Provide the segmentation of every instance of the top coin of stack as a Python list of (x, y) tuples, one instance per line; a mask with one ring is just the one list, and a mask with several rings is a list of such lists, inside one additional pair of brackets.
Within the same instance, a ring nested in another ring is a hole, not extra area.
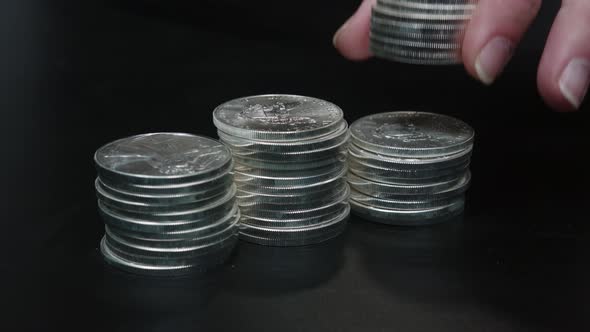
[(350, 192), (344, 177), (346, 173), (346, 146), (349, 135), (348, 128), (341, 109), (332, 103), (313, 98), (290, 95), (264, 95), (236, 99), (223, 104), (214, 110), (213, 117), (220, 139), (230, 147), (235, 162), (234, 175), (241, 215), (240, 238), (259, 244), (283, 246), (302, 245), (320, 242), (336, 236), (344, 229), (350, 208), (346, 201)]
[(461, 63), (460, 55), (465, 28), (479, 0), (378, 0), (372, 11), (370, 34), (370, 44), (371, 50), (376, 56), (404, 63), (441, 65)]
[(418, 112), (392, 112), (371, 115), (358, 120), (351, 125), (351, 141), (348, 158), (349, 168), (348, 180), (351, 188), (350, 203), (354, 212), (370, 220), (383, 223), (399, 225), (419, 225), (437, 223), (459, 215), (463, 211), (465, 194), (470, 182), (469, 164), (474, 138), (474, 130), (463, 122), (447, 116)]
[(205, 137), (175, 133), (155, 133), (130, 137), (110, 143), (98, 149), (94, 157), (98, 175), (95, 183), (98, 200), (99, 211), (105, 223), (106, 234), (101, 243), (101, 251), (108, 262), (122, 269), (140, 274), (161, 275), (176, 275), (208, 268), (224, 261), (232, 251), (237, 239), (239, 213), (235, 197), (236, 190), (230, 172), (233, 165), (229, 149), (217, 141)]

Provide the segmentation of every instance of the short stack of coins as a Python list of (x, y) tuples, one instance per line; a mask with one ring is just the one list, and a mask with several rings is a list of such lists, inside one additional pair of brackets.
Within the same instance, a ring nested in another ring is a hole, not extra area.
[(370, 47), (373, 54), (379, 57), (405, 63), (436, 65), (456, 64), (461, 62), (461, 50), (465, 29), (477, 5), (478, 0), (378, 0), (372, 11), (370, 34)]
[(176, 133), (153, 133), (126, 138), (112, 142), (98, 149), (94, 157), (98, 175), (95, 183), (100, 214), (105, 224), (106, 233), (101, 242), (101, 251), (107, 262), (121, 269), (139, 274), (168, 276), (206, 270), (225, 261), (231, 253), (237, 241), (239, 226), (239, 211), (235, 197), (236, 190), (231, 173), (233, 165), (230, 150), (218, 141), (206, 137)]
[(350, 203), (354, 213), (366, 219), (381, 223), (396, 225), (423, 225), (437, 223), (452, 219), (461, 214), (465, 204), (465, 194), (470, 182), (469, 166), (474, 137), (474, 131), (469, 125), (452, 117), (430, 113), (418, 112), (391, 112), (366, 116), (354, 122), (351, 126), (351, 139), (348, 158), (349, 172), (347, 177), (351, 190)]
[(347, 169), (346, 160), (347, 143), (349, 136), (347, 123), (344, 119), (342, 110), (334, 104), (314, 98), (290, 95), (260, 95), (232, 100), (217, 107), (212, 114), (221, 141), (230, 147), (234, 160), (234, 181), (237, 187), (237, 199), (241, 212), (240, 239), (263, 245), (284, 246), (304, 245), (322, 242), (340, 234), (345, 228), (350, 210), (348, 202), (349, 188), (345, 179)]

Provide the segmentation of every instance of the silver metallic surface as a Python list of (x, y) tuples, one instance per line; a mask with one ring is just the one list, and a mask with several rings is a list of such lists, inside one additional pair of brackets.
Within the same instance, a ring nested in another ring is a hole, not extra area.
[(471, 175), (463, 173), (458, 176), (442, 182), (430, 182), (422, 184), (392, 184), (377, 182), (361, 178), (353, 173), (349, 172), (347, 176), (348, 182), (353, 189), (370, 196), (377, 197), (391, 197), (391, 195), (407, 196), (414, 195), (430, 195), (448, 190), (456, 187), (464, 183), (468, 183), (465, 178)]
[(130, 255), (126, 258), (121, 257), (114, 253), (107, 243), (104, 237), (100, 244), (102, 254), (107, 262), (117, 268), (132, 273), (142, 275), (148, 275), (165, 277), (174, 276), (179, 276), (197, 272), (203, 272), (223, 263), (231, 254), (238, 238), (235, 236), (226, 242), (226, 246), (218, 248), (214, 251), (202, 256), (198, 259), (175, 261), (166, 260), (165, 264), (151, 263), (143, 263), (141, 258)]
[(334, 129), (334, 131), (322, 136), (310, 139), (305, 139), (290, 141), (279, 141), (259, 140), (245, 139), (230, 135), (218, 130), (218, 135), (221, 141), (230, 147), (233, 152), (267, 152), (290, 153), (304, 152), (314, 150), (319, 150), (334, 146), (348, 139), (348, 123), (344, 120), (340, 120), (339, 124)]
[(109, 238), (120, 239), (125, 243), (135, 246), (149, 248), (156, 250), (162, 249), (163, 250), (185, 248), (205, 247), (209, 245), (214, 244), (225, 239), (230, 235), (236, 233), (239, 219), (239, 216), (233, 216), (230, 220), (220, 224), (221, 227), (212, 227), (210, 233), (200, 234), (195, 237), (191, 238), (165, 239), (160, 238), (156, 239), (139, 237), (134, 234), (130, 234), (127, 232), (121, 232), (117, 229), (105, 226), (105, 232)]
[(428, 1), (406, 0), (378, 0), (372, 10), (370, 33), (370, 48), (373, 54), (378, 57), (404, 63), (428, 65), (449, 65), (461, 63), (461, 51), (465, 27), (470, 20), (477, 6), (478, 0), (446, 0)]
[(472, 152), (472, 145), (457, 153), (429, 158), (401, 157), (390, 156), (380, 153), (375, 153), (359, 147), (353, 142), (348, 147), (349, 158), (353, 159), (365, 165), (378, 167), (402, 171), (418, 171), (434, 170), (457, 166), (469, 162)]
[(433, 113), (404, 111), (405, 112), (392, 112), (375, 114), (364, 117), (354, 122), (351, 126), (351, 138), (359, 147), (372, 152), (391, 156), (425, 158), (430, 158), (458, 153), (468, 148), (473, 144), (474, 132), (472, 128), (462, 121), (448, 116)]
[(338, 149), (336, 154), (329, 154), (320, 159), (303, 161), (293, 162), (282, 162), (278, 160), (261, 160), (244, 157), (237, 155), (233, 157), (236, 163), (236, 167), (243, 166), (266, 171), (298, 171), (305, 170), (332, 165), (336, 163), (342, 163), (346, 161), (347, 153), (346, 149), (343, 147), (342, 149)]
[(342, 110), (337, 106), (329, 102), (309, 97), (290, 95), (262, 95), (236, 99), (225, 103), (217, 107), (213, 113), (214, 123), (219, 130), (231, 135), (248, 139), (277, 140), (308, 139), (324, 135), (333, 131), (340, 123), (343, 117)]
[(350, 200), (358, 203), (377, 208), (403, 210), (414, 210), (435, 208), (453, 203), (460, 197), (463, 199), (462, 192), (452, 196), (433, 199), (430, 197), (419, 197), (412, 199), (414, 197), (405, 197), (406, 199), (383, 198), (370, 196), (353, 189), (351, 191)]
[(299, 189), (310, 189), (314, 190), (317, 186), (335, 181), (345, 175), (347, 171), (347, 166), (344, 163), (337, 165), (340, 166), (332, 170), (323, 171), (315, 175), (310, 175), (306, 177), (279, 178), (251, 176), (243, 175), (239, 173), (235, 173), (235, 180), (238, 184), (238, 188), (243, 189), (247, 187), (255, 187), (263, 188), (266, 193), (277, 192), (283, 192), (292, 189), (295, 191)]
[(446, 221), (461, 214), (464, 207), (464, 200), (461, 199), (456, 202), (445, 206), (435, 208), (419, 210), (400, 210), (377, 208), (351, 200), (350, 203), (353, 213), (365, 219), (380, 223), (403, 226), (414, 226), (434, 224)]
[(180, 201), (176, 203), (172, 201), (161, 203), (147, 202), (149, 203), (137, 200), (132, 201), (125, 198), (116, 197), (110, 193), (106, 192), (101, 185), (99, 181), (95, 181), (95, 187), (97, 196), (104, 205), (123, 211), (143, 213), (165, 213), (199, 209), (200, 208), (207, 207), (221, 199), (225, 198), (232, 190), (232, 186), (216, 193), (213, 193), (207, 197), (197, 200)]
[(209, 253), (215, 251), (220, 247), (225, 246), (227, 241), (236, 236), (239, 228), (233, 225), (222, 232), (211, 237), (213, 242), (202, 244), (192, 245), (184, 247), (158, 247), (136, 244), (111, 233), (106, 233), (105, 236), (108, 246), (119, 254), (124, 253), (144, 258), (144, 262), (149, 263), (149, 262), (166, 264), (167, 260), (179, 260), (192, 259)]
[(118, 191), (126, 192), (130, 194), (138, 196), (147, 195), (159, 196), (176, 195), (193, 194), (197, 195), (205, 193), (218, 187), (228, 187), (234, 182), (230, 172), (234, 164), (232, 162), (227, 166), (232, 166), (221, 173), (210, 178), (187, 183), (156, 185), (143, 185), (130, 183), (118, 180), (113, 181), (103, 177), (99, 177), (100, 181), (104, 184)]
[(240, 239), (257, 244), (275, 246), (297, 246), (308, 245), (325, 241), (340, 235), (346, 228), (348, 217), (350, 212), (350, 208), (347, 204), (345, 209), (342, 214), (333, 220), (328, 221), (312, 227), (302, 228), (272, 228), (256, 227), (241, 223)]
[(97, 150), (94, 157), (99, 176), (115, 181), (119, 180), (125, 182), (141, 184), (161, 184), (184, 183), (198, 180), (213, 176), (226, 168), (231, 162), (231, 154), (228, 148), (216, 140), (200, 136), (177, 133), (155, 133), (135, 136), (115, 141), (102, 147)]
[(459, 165), (438, 169), (415, 170), (409, 169), (394, 169), (382, 167), (378, 167), (373, 165), (367, 165), (360, 161), (351, 158), (349, 161), (349, 171), (363, 178), (375, 181), (394, 184), (397, 183), (418, 183), (437, 182), (444, 178), (452, 178), (465, 171), (469, 166), (469, 160)]
[(220, 195), (228, 191), (231, 186), (232, 180), (231, 176), (229, 175), (225, 178), (229, 181), (224, 181), (217, 185), (209, 187), (204, 187), (202, 192), (189, 192), (173, 194), (166, 193), (160, 194), (135, 193), (119, 189), (114, 188), (104, 183), (101, 179), (97, 178), (95, 182), (95, 187), (99, 188), (103, 192), (118, 199), (125, 201), (137, 202), (146, 204), (163, 205), (173, 205), (189, 203), (201, 202)]
[(240, 216), (239, 210), (236, 204), (230, 213), (220, 216), (214, 216), (205, 222), (202, 221), (191, 223), (182, 224), (183, 227), (177, 227), (180, 225), (159, 224), (160, 227), (149, 227), (145, 225), (142, 227), (136, 227), (132, 230), (125, 228), (113, 226), (108, 223), (104, 225), (115, 233), (125, 237), (146, 240), (169, 240), (173, 241), (178, 240), (193, 240), (202, 237), (206, 237), (219, 232), (235, 221), (239, 220)]
[(316, 216), (297, 219), (277, 219), (242, 216), (241, 221), (241, 225), (262, 227), (263, 228), (283, 228), (287, 229), (304, 228), (325, 223), (335, 219), (341, 218), (343, 215), (347, 215), (350, 211), (349, 203), (341, 203), (338, 208), (329, 213), (321, 215), (314, 215)]
[(289, 186), (288, 187), (275, 185), (270, 186), (254, 185), (248, 183), (236, 182), (237, 190), (258, 194), (274, 194), (278, 195), (299, 194), (310, 194), (326, 190), (333, 186), (337, 186), (340, 179), (341, 179), (347, 174), (347, 169), (343, 168), (339, 173), (334, 173), (330, 176), (322, 180), (311, 184), (304, 184)]

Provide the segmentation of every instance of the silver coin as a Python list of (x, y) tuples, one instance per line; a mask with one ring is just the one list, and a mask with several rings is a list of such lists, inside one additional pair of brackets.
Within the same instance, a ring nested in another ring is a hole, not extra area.
[(472, 11), (476, 9), (476, 1), (460, 1), (445, 0), (435, 1), (422, 1), (400, 0), (377, 0), (377, 6), (385, 6), (383, 7), (396, 6), (410, 9), (421, 9), (428, 10), (432, 9), (451, 10), (461, 10)]
[(370, 34), (378, 40), (382, 40), (382, 44), (387, 44), (387, 39), (395, 39), (403, 41), (402, 45), (406, 45), (410, 42), (425, 42), (429, 44), (435, 43), (452, 44), (461, 44), (464, 36), (465, 30), (456, 29), (452, 30), (434, 30), (402, 28), (395, 26), (384, 26), (373, 22), (371, 25), (371, 29)]
[(256, 199), (256, 198), (248, 200), (242, 200), (238, 198), (238, 205), (243, 209), (258, 209), (268, 211), (292, 211), (307, 210), (319, 208), (335, 202), (344, 200), (348, 198), (348, 186), (346, 186), (339, 191), (334, 190), (334, 192), (315, 200), (304, 199), (300, 201), (293, 200), (288, 204), (266, 203)]
[[(104, 178), (99, 178), (102, 183), (115, 190), (137, 196), (168, 196), (199, 195), (207, 195), (209, 192), (221, 187), (229, 187), (234, 182), (230, 172), (232, 168), (228, 168), (226, 172), (215, 176), (209, 179), (182, 184), (160, 185), (138, 185), (120, 181), (114, 182)], [(229, 165), (233, 167), (233, 162)]]
[(438, 19), (426, 18), (428, 19), (423, 19), (408, 17), (394, 17), (387, 15), (385, 15), (377, 11), (373, 10), (371, 20), (387, 21), (387, 24), (402, 25), (415, 24), (431, 26), (445, 26), (451, 29), (461, 26), (465, 26), (469, 21), (464, 19), (447, 19), (440, 17)]
[(100, 212), (106, 212), (110, 215), (116, 216), (120, 219), (129, 219), (140, 220), (153, 223), (169, 221), (172, 222), (178, 221), (183, 222), (203, 219), (211, 215), (215, 215), (221, 211), (228, 212), (232, 209), (235, 199), (236, 188), (232, 185), (232, 189), (226, 195), (211, 203), (205, 206), (200, 207), (196, 209), (176, 211), (166, 212), (140, 212), (123, 210), (111, 205), (106, 205), (103, 201), (99, 200)]
[(465, 174), (446, 180), (439, 182), (426, 183), (418, 185), (414, 184), (407, 185), (397, 184), (391, 184), (378, 182), (367, 180), (358, 176), (350, 172), (347, 175), (347, 181), (353, 189), (371, 196), (378, 197), (384, 194), (411, 195), (426, 195), (447, 190), (456, 186), (464, 181)]
[(238, 155), (234, 155), (234, 159), (238, 167), (242, 167), (240, 166), (255, 168), (262, 170), (279, 171), (286, 171), (290, 170), (293, 171), (308, 170), (344, 162), (346, 161), (347, 154), (346, 147), (342, 147), (337, 150), (337, 153), (330, 154), (321, 159), (295, 162), (281, 162), (277, 160), (272, 161), (247, 158)]
[(463, 13), (440, 13), (418, 12), (409, 11), (406, 9), (402, 10), (391, 8), (387, 8), (380, 6), (374, 6), (372, 10), (374, 16), (375, 15), (384, 18), (389, 18), (393, 20), (398, 19), (409, 19), (413, 20), (434, 21), (463, 21), (468, 20), (472, 17), (471, 12)]
[(240, 150), (232, 150), (233, 156), (242, 158), (240, 160), (248, 159), (253, 160), (257, 160), (265, 162), (283, 163), (302, 162), (312, 162), (316, 160), (323, 160), (330, 156), (337, 156), (346, 151), (347, 145), (347, 139), (341, 139), (340, 141), (333, 145), (321, 149), (296, 152), (262, 152), (242, 149)]
[(108, 237), (122, 240), (126, 243), (137, 246), (158, 249), (167, 249), (190, 248), (201, 246), (204, 246), (216, 243), (227, 238), (230, 233), (234, 234), (234, 233), (237, 228), (239, 219), (239, 215), (235, 215), (229, 220), (209, 228), (209, 233), (200, 234), (192, 238), (177, 238), (173, 239), (151, 238), (146, 238), (131, 232), (119, 231), (118, 229), (105, 226), (105, 232)]
[(295, 218), (305, 218), (306, 215), (314, 216), (325, 211), (325, 209), (347, 200), (350, 193), (349, 186), (345, 184), (344, 189), (322, 199), (310, 202), (306, 201), (300, 202), (295, 202), (291, 204), (277, 204), (256, 202), (249, 204), (238, 199), (238, 204), (243, 214), (252, 217), (270, 218), (274, 219)]
[(303, 194), (307, 193), (309, 194), (328, 189), (331, 185), (344, 177), (348, 170), (344, 168), (338, 173), (336, 173), (330, 177), (320, 181), (311, 184), (288, 186), (290, 187), (282, 186), (271, 186), (253, 185), (246, 183), (236, 182), (235, 184), (238, 189), (251, 193), (274, 194)]
[(241, 214), (245, 217), (261, 218), (279, 220), (285, 219), (289, 220), (296, 219), (312, 218), (318, 216), (329, 214), (340, 209), (342, 204), (349, 197), (349, 191), (347, 191), (344, 199), (327, 204), (324, 206), (302, 210), (289, 210), (285, 209), (281, 210), (266, 210), (258, 207), (244, 206), (240, 206)]
[(323, 100), (308, 97), (291, 95), (262, 95), (236, 99), (225, 103), (217, 107), (213, 113), (214, 123), (218, 129), (231, 135), (248, 139), (269, 140), (288, 140), (318, 137), (333, 132), (338, 126), (343, 118), (343, 112), (338, 106)]
[(120, 211), (144, 213), (167, 213), (180, 211), (193, 210), (209, 206), (219, 200), (224, 198), (232, 191), (232, 187), (225, 188), (224, 190), (209, 197), (198, 200), (176, 203), (146, 203), (139, 201), (132, 201), (117, 197), (114, 196), (103, 189), (97, 180), (95, 187), (97, 196), (102, 203), (106, 206), (117, 209)]
[[(120, 256), (124, 253), (138, 257), (143, 257), (145, 263), (151, 263), (169, 264), (170, 260), (179, 259), (192, 259), (209, 253), (215, 251), (221, 247), (226, 245), (226, 241), (236, 236), (238, 229), (237, 225), (227, 228), (222, 234), (214, 234), (215, 242), (182, 247), (154, 247), (152, 243), (150, 246), (133, 243), (114, 234), (110, 233), (105, 234), (106, 244)], [(124, 258), (129, 258), (132, 256), (128, 256)]]
[[(144, 227), (142, 228), (136, 227), (132, 230), (124, 228), (112, 226), (110, 223), (104, 226), (107, 227), (115, 233), (125, 237), (133, 238), (143, 240), (191, 240), (209, 236), (218, 233), (227, 227), (227, 225), (232, 224), (235, 220), (239, 220), (240, 215), (237, 203), (232, 210), (228, 214), (217, 217), (213, 217), (205, 221), (183, 224), (181, 229), (177, 229), (172, 225), (164, 224), (165, 227)], [(186, 228), (192, 226), (192, 228)]]
[(412, 184), (415, 183), (430, 183), (439, 181), (444, 178), (453, 178), (466, 171), (469, 166), (469, 161), (451, 167), (432, 170), (430, 169), (421, 170), (403, 169), (394, 169), (369, 165), (355, 159), (349, 159), (349, 171), (360, 177), (373, 181), (393, 184), (400, 183)]
[(462, 195), (437, 199), (415, 200), (398, 200), (386, 198), (373, 197), (352, 189), (351, 192), (350, 200), (359, 203), (372, 207), (377, 208), (404, 210), (409, 210), (413, 211), (415, 210), (435, 208), (448, 205), (460, 199), (464, 199)]
[(373, 196), (382, 200), (407, 201), (432, 201), (436, 200), (438, 201), (452, 198), (465, 193), (471, 184), (471, 174), (468, 170), (458, 183), (452, 187), (439, 191), (434, 192), (427, 194), (419, 194), (410, 195), (387, 192), (369, 192), (368, 195)]
[(259, 152), (282, 153), (291, 153), (304, 152), (316, 150), (320, 150), (335, 146), (348, 139), (348, 126), (346, 120), (341, 120), (339, 125), (335, 131), (326, 135), (311, 139), (304, 139), (292, 141), (260, 141), (235, 137), (218, 130), (218, 135), (221, 141), (230, 147), (233, 152)]
[(153, 133), (121, 139), (106, 145), (98, 149), (94, 157), (100, 178), (107, 178), (115, 182), (125, 182), (152, 185), (192, 182), (213, 176), (222, 172), (231, 164), (231, 153), (227, 147), (215, 140), (206, 137), (175, 133)]
[(424, 38), (417, 40), (412, 40), (399, 38), (395, 38), (385, 37), (371, 32), (369, 39), (372, 43), (380, 43), (386, 47), (399, 47), (399, 46), (424, 50), (444, 51), (444, 52), (457, 50), (461, 48), (461, 41), (454, 41), (454, 40), (449, 43), (445, 43), (438, 40), (428, 40)]
[(206, 188), (207, 190), (199, 192), (156, 195), (152, 194), (136, 193), (113, 188), (103, 182), (98, 178), (96, 179), (95, 186), (101, 187), (101, 190), (117, 198), (128, 201), (134, 201), (149, 204), (163, 205), (164, 204), (180, 204), (203, 201), (208, 199), (208, 198), (217, 196), (228, 190), (231, 186), (231, 176), (227, 176), (229, 181), (210, 188)]
[(429, 209), (408, 211), (406, 210), (400, 210), (377, 208), (362, 204), (352, 200), (350, 202), (352, 212), (356, 215), (364, 219), (375, 222), (393, 225), (406, 226), (414, 226), (434, 224), (449, 220), (461, 214), (464, 208), (464, 200), (462, 199), (454, 203), (445, 206)]
[(467, 22), (450, 22), (450, 23), (431, 21), (414, 21), (394, 20), (387, 18), (381, 17), (377, 15), (373, 15), (371, 18), (371, 26), (375, 26), (384, 28), (384, 30), (394, 30), (407, 31), (426, 32), (430, 34), (441, 33), (449, 34), (455, 31), (460, 31), (465, 30), (467, 26)]
[(418, 14), (447, 16), (453, 16), (460, 15), (462, 16), (469, 15), (469, 16), (473, 14), (473, 8), (469, 8), (454, 6), (453, 7), (447, 6), (440, 6), (432, 5), (429, 7), (421, 7), (419, 8), (411, 6), (407, 6), (402, 2), (379, 6), (380, 9), (389, 10), (399, 12)]
[(419, 65), (456, 65), (462, 63), (462, 60), (458, 54), (439, 53), (435, 54), (430, 54), (426, 57), (424, 53), (406, 52), (400, 52), (380, 49), (379, 46), (371, 45), (371, 53), (376, 57), (393, 61), (403, 63)]
[[(373, 28), (370, 33), (370, 41), (378, 45), (382, 43), (383, 47), (394, 48), (400, 45), (413, 47), (427, 45), (442, 45), (449, 46), (449, 49), (454, 50), (461, 49), (464, 36), (464, 31), (452, 31), (445, 33), (439, 33), (427, 34), (423, 32), (404, 31), (394, 30), (380, 30), (380, 28)], [(397, 42), (388, 43), (388, 40), (393, 40)], [(441, 49), (438, 46), (436, 50)]]
[(228, 259), (234, 248), (238, 238), (235, 236), (228, 242), (226, 246), (201, 257), (197, 260), (194, 259), (178, 263), (174, 261), (165, 261), (166, 264), (149, 264), (138, 262), (136, 258), (131, 255), (131, 260), (123, 258), (114, 253), (107, 243), (105, 238), (102, 239), (100, 246), (105, 261), (116, 268), (132, 273), (141, 275), (160, 276), (164, 277), (173, 276), (179, 276), (197, 272), (203, 272), (223, 263)]
[(473, 145), (468, 146), (462, 151), (452, 154), (430, 158), (421, 158), (409, 157), (405, 158), (385, 155), (369, 151), (359, 147), (354, 140), (348, 145), (349, 159), (353, 159), (365, 165), (378, 167), (402, 171), (416, 171), (435, 170), (442, 169), (459, 165), (469, 163), (472, 152)]
[(370, 39), (370, 45), (371, 51), (374, 51), (374, 54), (385, 54), (388, 56), (395, 56), (412, 60), (422, 60), (426, 61), (437, 60), (441, 60), (446, 61), (450, 59), (453, 60), (460, 60), (461, 52), (461, 48), (444, 49), (417, 47), (389, 44), (378, 41), (380, 40)]
[(112, 211), (98, 202), (100, 215), (105, 224), (117, 229), (126, 230), (130, 232), (141, 233), (160, 234), (164, 237), (168, 234), (174, 234), (181, 236), (183, 232), (190, 232), (194, 230), (212, 225), (231, 214), (235, 214), (237, 208), (237, 202), (233, 200), (214, 208), (202, 212), (194, 218), (190, 218), (173, 220), (146, 220), (137, 218), (127, 217)]
[(366, 150), (373, 152), (390, 156), (424, 158), (431, 158), (458, 153), (465, 150), (473, 144), (474, 132), (472, 128), (460, 120), (444, 115), (422, 112), (407, 112), (393, 112), (370, 115), (355, 121), (351, 126), (351, 136), (356, 144)]
[(336, 176), (343, 176), (347, 169), (346, 164), (342, 163), (337, 165), (331, 169), (322, 170), (315, 175), (309, 174), (308, 176), (302, 177), (296, 175), (292, 177), (272, 177), (252, 176), (241, 173), (235, 172), (234, 177), (236, 182), (245, 184), (254, 185), (265, 187), (279, 187), (283, 188), (290, 187), (295, 187), (311, 185), (323, 182), (321, 181), (332, 179)]
[(271, 194), (258, 194), (246, 192), (238, 190), (236, 197), (240, 205), (246, 206), (255, 205), (262, 205), (281, 206), (292, 209), (303, 209), (303, 206), (308, 206), (316, 204), (324, 204), (328, 202), (333, 201), (334, 197), (339, 196), (348, 189), (346, 189), (347, 185), (344, 178), (339, 181), (335, 182), (323, 190), (309, 193), (300, 193), (293, 195), (288, 194), (279, 196)]
[(280, 246), (295, 246), (308, 245), (323, 242), (339, 235), (345, 230), (350, 210), (348, 207), (338, 218), (313, 227), (299, 229), (299, 228), (290, 229), (286, 228), (279, 229), (249, 226), (245, 224), (241, 224), (240, 229), (240, 239), (246, 241), (263, 245)]
[(339, 209), (337, 209), (329, 213), (312, 217), (293, 219), (280, 219), (280, 220), (269, 218), (265, 218), (242, 216), (241, 217), (240, 223), (249, 226), (253, 226), (267, 228), (306, 228), (311, 226), (325, 223), (331, 220), (333, 220), (348, 214), (350, 209), (349, 204), (341, 204)]
[(413, 49), (419, 49), (422, 51), (429, 50), (436, 51), (451, 52), (456, 53), (456, 51), (461, 49), (461, 42), (444, 43), (438, 40), (430, 41), (422, 39), (417, 41), (398, 38), (391, 38), (383, 37), (370, 33), (370, 42), (375, 44), (379, 43), (384, 45), (384, 49), (391, 48), (403, 47)]
[(321, 175), (337, 172), (347, 167), (346, 163), (342, 160), (331, 164), (300, 170), (271, 170), (263, 169), (237, 164), (232, 173), (236, 176), (245, 176), (254, 178), (284, 180), (294, 180), (294, 181), (308, 178), (312, 178)]

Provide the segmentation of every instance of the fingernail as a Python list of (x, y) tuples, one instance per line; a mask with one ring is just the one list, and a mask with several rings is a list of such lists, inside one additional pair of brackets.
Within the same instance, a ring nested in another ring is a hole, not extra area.
[(588, 60), (581, 58), (572, 59), (562, 72), (559, 81), (559, 86), (562, 94), (572, 105), (575, 109), (579, 108), (587, 92), (590, 82), (590, 63)]
[(347, 27), (349, 22), (347, 20), (336, 32), (333, 37), (333, 38), (332, 42), (334, 46), (336, 46), (338, 39), (341, 34), (346, 28)]
[(477, 58), (475, 63), (475, 67), (478, 77), (483, 83), (488, 85), (494, 82), (495, 80), (502, 71), (512, 56), (513, 48), (512, 42), (503, 37), (495, 37), (484, 46)]

